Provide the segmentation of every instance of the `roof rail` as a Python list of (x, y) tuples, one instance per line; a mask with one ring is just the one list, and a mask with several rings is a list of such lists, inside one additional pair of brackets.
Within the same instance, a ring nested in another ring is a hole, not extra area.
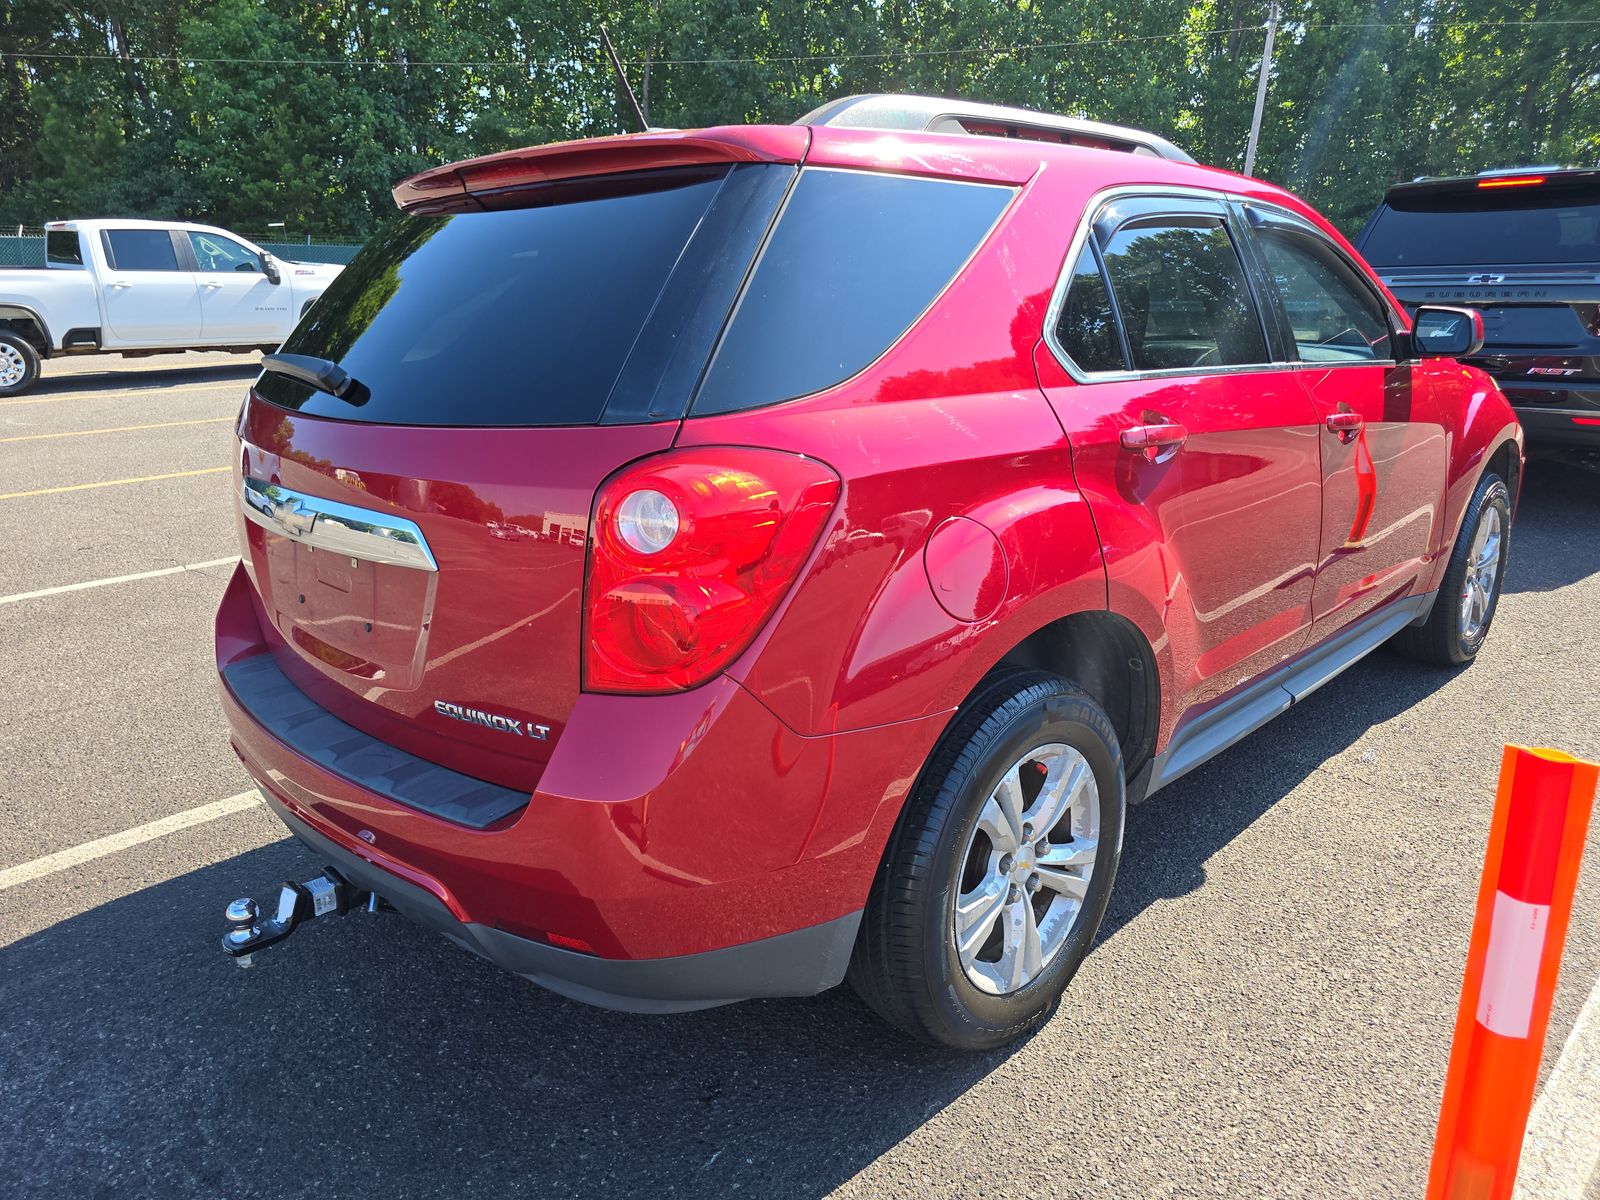
[(795, 120), (795, 125), (820, 125), (887, 130), (906, 130), (1005, 137), (1091, 147), (1152, 156), (1183, 162), (1195, 162), (1191, 156), (1167, 140), (1143, 130), (1018, 108), (925, 96), (902, 94), (861, 94), (832, 101)]

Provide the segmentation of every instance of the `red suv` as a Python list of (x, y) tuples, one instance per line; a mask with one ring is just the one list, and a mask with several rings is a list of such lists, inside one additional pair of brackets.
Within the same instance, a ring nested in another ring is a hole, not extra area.
[(403, 216), (363, 250), (264, 369), (238, 419), (242, 560), (222, 600), (215, 645), (233, 744), (272, 808), (330, 869), (281, 893), (272, 912), (236, 901), (223, 948), (244, 959), (315, 915), (385, 904), (547, 988), (603, 1006), (658, 1012), (822, 991), (848, 978), (874, 1010), (910, 1034), (967, 1049), (1000, 1045), (1046, 1018), (1092, 943), (1119, 864), (1125, 806), (1188, 772), (1386, 641), (1435, 664), (1470, 662), (1494, 618), (1522, 461), (1519, 426), (1491, 379), (1446, 357), (1475, 351), (1482, 327), (1470, 309), (1421, 308), (1413, 324), (1328, 222), (1278, 187), (1205, 167), (1135, 131), (949, 102), (902, 102), (888, 132), (847, 103), (799, 125), (653, 133), (520, 150), (432, 170), (395, 188)]

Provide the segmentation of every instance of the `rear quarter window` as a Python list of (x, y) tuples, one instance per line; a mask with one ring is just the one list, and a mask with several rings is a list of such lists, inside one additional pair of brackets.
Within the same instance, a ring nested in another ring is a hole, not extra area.
[(1015, 193), (1010, 187), (821, 168), (803, 170), (741, 298), (692, 408), (698, 416), (760, 407), (823, 390), (858, 373), (883, 353), (921, 315), (977, 248)]
[(46, 257), (48, 265), (61, 266), (83, 266), (82, 248), (78, 232), (74, 230), (49, 230), (46, 236)]

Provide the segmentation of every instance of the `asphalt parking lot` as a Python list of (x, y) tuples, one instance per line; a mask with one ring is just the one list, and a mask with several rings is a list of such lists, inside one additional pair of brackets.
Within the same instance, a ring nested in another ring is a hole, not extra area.
[[(318, 866), (258, 804), (0, 891), (0, 1191), (9, 1196), (323, 1197), (650, 1195), (1419, 1197), (1427, 1167), (1502, 742), (1541, 743), (1600, 759), (1600, 475), (1549, 459), (1528, 469), (1506, 591), (1485, 654), (1466, 672), (1433, 671), (1380, 652), (1265, 729), (1132, 812), (1107, 927), (1056, 1017), (1034, 1038), (1003, 1053), (961, 1058), (906, 1043), (876, 1024), (844, 989), (805, 1001), (751, 1003), (677, 1018), (595, 1011), (542, 992), (393, 917), (356, 917), (309, 930), (241, 972), (216, 949), (225, 902)], [(230, 429), (255, 357), (191, 356), (137, 361), (84, 359), (48, 364), (40, 387), (0, 406), (0, 871), (248, 791), (214, 699), (209, 623), (237, 547), (228, 477)], [(1592, 829), (1546, 1059), (1553, 1060), (1600, 975), (1600, 821)]]

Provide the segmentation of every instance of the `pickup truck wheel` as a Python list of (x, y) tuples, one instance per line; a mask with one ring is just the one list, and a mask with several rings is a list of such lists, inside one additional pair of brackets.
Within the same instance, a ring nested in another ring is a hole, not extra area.
[(0, 396), (15, 395), (28, 389), (37, 381), (40, 371), (40, 359), (37, 351), (26, 339), (12, 332), (0, 332)]
[(1088, 951), (1105, 911), (1120, 855), (1125, 801), (1122, 759), (1112, 723), (1088, 695), (1066, 680), (1042, 673), (1018, 671), (997, 678), (958, 714), (932, 755), (906, 806), (873, 884), (847, 978), (879, 1017), (915, 1038), (968, 1051), (995, 1048), (1024, 1035), (1048, 1018)]
[(1500, 597), (1509, 552), (1510, 518), (1510, 491), (1498, 474), (1486, 473), (1473, 493), (1431, 613), (1424, 624), (1403, 629), (1394, 639), (1391, 646), (1406, 657), (1441, 666), (1459, 666), (1472, 662), (1485, 641)]

